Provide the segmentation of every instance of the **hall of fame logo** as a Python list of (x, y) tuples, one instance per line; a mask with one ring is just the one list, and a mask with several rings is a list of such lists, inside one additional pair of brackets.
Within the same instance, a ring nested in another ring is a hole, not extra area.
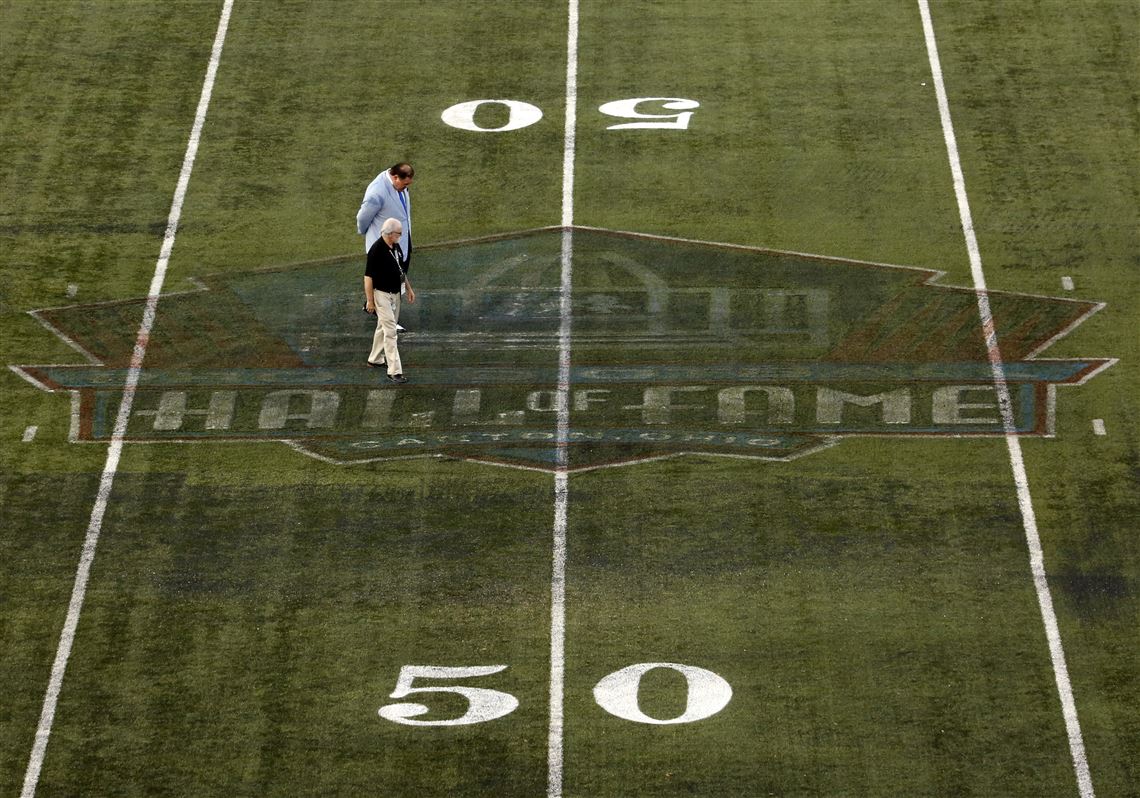
[[(126, 431), (127, 441), (276, 441), (325, 461), (342, 464), (425, 456), (453, 458), (548, 471), (559, 468), (558, 449), (564, 446), (567, 470), (576, 471), (691, 453), (786, 461), (854, 436), (999, 436), (1005, 434), (973, 289), (940, 286), (937, 271), (586, 228), (572, 228), (573, 283), (566, 317), (561, 289), (562, 227), (418, 248), (413, 266), (420, 300), (402, 308), (400, 345), (409, 384), (394, 387), (365, 363), (374, 323), (361, 312), (361, 261), (356, 257), (203, 278), (196, 290), (162, 296)], [(85, 361), (78, 365), (9, 366), (42, 390), (72, 393), (71, 440), (104, 441), (112, 435), (144, 299), (31, 311)], [(1115, 362), (1111, 359), (1045, 359), (1038, 355), (1102, 307), (1095, 302), (998, 292), (989, 293), (1017, 435), (1051, 436), (1057, 385), (1079, 385)], [(569, 341), (569, 383), (559, 385), (559, 352)], [(555, 420), (563, 407), (570, 421), (560, 444)]]

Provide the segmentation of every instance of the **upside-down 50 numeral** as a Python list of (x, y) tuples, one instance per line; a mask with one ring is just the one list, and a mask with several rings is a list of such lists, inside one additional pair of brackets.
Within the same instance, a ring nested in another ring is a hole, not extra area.
[[(527, 127), (540, 121), (543, 115), (542, 110), (533, 104), (517, 100), (501, 99), (481, 99), (456, 104), (444, 110), (440, 118), (448, 125), (458, 129), (476, 132), (507, 132)], [(640, 97), (606, 102), (598, 108), (602, 113), (616, 118), (638, 120), (608, 126), (606, 130), (651, 129), (664, 129), (683, 130), (687, 129), (694, 110), (701, 104), (691, 99), (668, 97)], [(475, 114), (484, 105), (503, 106), (507, 111), (507, 121), (498, 127), (482, 127), (475, 122)], [(658, 104), (660, 108), (679, 113), (649, 113), (637, 110), (639, 105)]]
[[(725, 707), (733, 696), (729, 683), (715, 673), (699, 667), (674, 663), (656, 662), (630, 665), (602, 678), (593, 689), (594, 700), (603, 709), (617, 717), (634, 722), (657, 725), (690, 723), (710, 717)], [(519, 705), (519, 700), (512, 694), (490, 688), (456, 685), (416, 686), (416, 679), (453, 680), (488, 676), (506, 670), (506, 665), (478, 666), (458, 666), (406, 665), (401, 668), (396, 687), (389, 697), (397, 699), (434, 693), (449, 693), (461, 696), (469, 702), (466, 711), (460, 717), (429, 720), (416, 719), (432, 711), (425, 704), (412, 702), (387, 704), (378, 710), (381, 717), (400, 724), (418, 726), (450, 726), (474, 724), (498, 719), (513, 712)], [(641, 681), (645, 674), (654, 669), (671, 669), (681, 674), (686, 680), (686, 709), (677, 717), (665, 719), (651, 717), (641, 710), (639, 700)]]

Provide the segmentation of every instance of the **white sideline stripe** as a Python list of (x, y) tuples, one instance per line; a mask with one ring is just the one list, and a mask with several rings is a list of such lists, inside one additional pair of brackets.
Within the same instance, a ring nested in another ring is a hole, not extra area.
[(1106, 430), (1105, 423), (1103, 419), (1098, 418), (1093, 420), (1092, 423), (1093, 430), (1095, 435), (1102, 436), (1106, 435)]
[(122, 451), (127, 424), (154, 320), (158, 301), (178, 227), (180, 216), (208, 107), (234, 0), (225, 0), (222, 10), (199, 102), (169, 214), (163, 242), (150, 286), (143, 318), (137, 334), (120, 405), (85, 538), (66, 617), (51, 673), (20, 798), (33, 798), (42, 768), (65, 672), (74, 640), (102, 524)]
[(34, 425), (29, 425), (25, 430), (22, 437), (22, 442), (28, 443), (33, 441), (38, 431), (38, 426)]
[(561, 798), (563, 785), (566, 554), (567, 544), (569, 399), (570, 368), (574, 166), (576, 143), (578, 0), (568, 0), (567, 62), (563, 165), (561, 274), (560, 291), (559, 364), (557, 395), (556, 462), (551, 591), (551, 655), (549, 697), (548, 757), (547, 798)]
[(977, 298), (978, 308), (1003, 424), (1009, 456), (1030, 557), (1030, 565), (1060, 698), (1079, 791), (1082, 798), (1093, 798), (1094, 793), (1058, 624), (1045, 571), (1044, 559), (1027, 477), (1012, 410), (1012, 403), (991, 311), (982, 264), (969, 206), (938, 53), (928, 0), (917, 0), (921, 14), (928, 56), (934, 80), (941, 122), (946, 145)]

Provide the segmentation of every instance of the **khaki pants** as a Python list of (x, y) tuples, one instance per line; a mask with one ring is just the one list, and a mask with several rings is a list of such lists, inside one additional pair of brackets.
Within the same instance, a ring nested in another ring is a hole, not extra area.
[(368, 361), (378, 364), (386, 362), (388, 375), (402, 374), (402, 366), (397, 347), (397, 336), (396, 325), (398, 320), (401, 302), (400, 295), (374, 290), (374, 303), (376, 308), (377, 324)]

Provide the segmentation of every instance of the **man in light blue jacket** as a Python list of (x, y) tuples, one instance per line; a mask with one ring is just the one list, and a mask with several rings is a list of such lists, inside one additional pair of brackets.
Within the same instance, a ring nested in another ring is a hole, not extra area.
[(399, 243), (404, 255), (403, 265), (406, 272), (412, 253), (411, 230), (411, 198), (408, 189), (414, 178), (414, 168), (408, 163), (397, 163), (378, 175), (367, 187), (357, 218), (358, 233), (365, 236), (365, 249), (366, 253), (381, 240), (380, 229), (386, 219), (393, 218), (401, 222), (402, 234)]
[[(385, 246), (381, 236), (381, 227), (387, 219), (395, 219), (401, 223), (402, 232), (398, 243), (403, 254), (402, 267), (405, 273), (409, 270), (412, 252), (411, 231), (411, 200), (409, 188), (414, 178), (414, 169), (410, 163), (402, 162), (393, 165), (376, 177), (367, 187), (357, 218), (358, 233), (365, 236), (365, 249), (366, 255), (374, 246)], [(400, 325), (396, 325), (399, 331), (405, 329)]]

